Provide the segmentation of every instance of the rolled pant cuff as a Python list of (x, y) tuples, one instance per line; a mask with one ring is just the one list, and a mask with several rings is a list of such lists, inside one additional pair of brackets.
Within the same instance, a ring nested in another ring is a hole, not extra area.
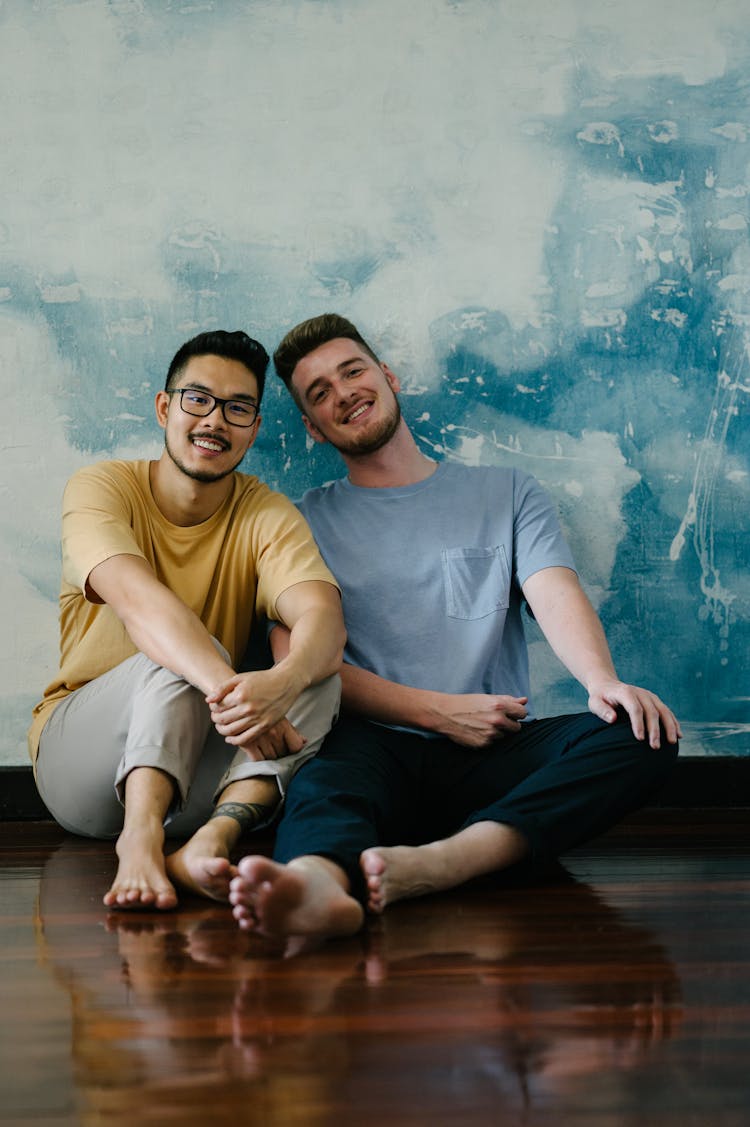
[(159, 770), (171, 778), (174, 785), (174, 795), (166, 817), (165, 822), (181, 812), (186, 804), (190, 788), (189, 782), (185, 777), (182, 765), (178, 756), (167, 752), (163, 748), (156, 746), (147, 746), (135, 749), (128, 749), (120, 761), (115, 780), (115, 790), (119, 801), (123, 806), (125, 801), (125, 783), (129, 774), (136, 768), (147, 767)]

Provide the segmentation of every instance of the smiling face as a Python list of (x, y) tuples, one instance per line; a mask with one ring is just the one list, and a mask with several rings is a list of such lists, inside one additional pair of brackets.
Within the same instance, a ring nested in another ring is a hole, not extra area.
[(361, 457), (381, 449), (395, 434), (401, 422), (401, 414), (396, 394), (400, 388), (398, 379), (385, 364), (380, 364), (355, 342), (347, 338), (337, 338), (320, 346), (297, 363), (292, 376), (292, 383), (303, 411), (303, 420), (308, 431), (316, 442), (328, 442), (346, 457)]
[[(220, 405), (216, 405), (210, 415), (199, 417), (186, 413), (180, 405), (180, 395), (161, 391), (156, 396), (157, 419), (165, 432), (165, 449), (172, 462), (182, 473), (196, 481), (207, 483), (219, 481), (234, 472), (257, 437), (260, 415), (251, 427), (241, 427), (227, 423)], [(212, 355), (193, 356), (175, 379), (173, 390), (191, 388), (222, 399), (258, 404), (258, 385), (254, 374), (240, 361)]]

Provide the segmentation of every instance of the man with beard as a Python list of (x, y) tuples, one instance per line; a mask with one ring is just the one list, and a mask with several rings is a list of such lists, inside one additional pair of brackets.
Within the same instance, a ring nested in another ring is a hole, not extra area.
[[(158, 461), (108, 461), (77, 471), (66, 487), (63, 510), (63, 575), (60, 600), (60, 669), (35, 711), (29, 742), (40, 793), (54, 817), (71, 833), (116, 838), (119, 867), (103, 903), (111, 907), (169, 909), (177, 903), (177, 887), (216, 899), (226, 899), (232, 874), (231, 852), (242, 832), (269, 820), (296, 766), (315, 752), (336, 714), (340, 694), (339, 669), (344, 637), (339, 591), (302, 518), (290, 501), (237, 468), (257, 437), (268, 354), (243, 332), (214, 331), (195, 336), (176, 353), (154, 407), (166, 441)], [(288, 650), (271, 669), (237, 673), (257, 616), (279, 619), (290, 632)], [(164, 856), (165, 822), (170, 836), (189, 838), (176, 852)]]
[[(338, 449), (349, 476), (307, 493), (299, 505), (341, 587), (347, 638), (342, 676), (344, 708), (356, 717), (340, 723), (291, 783), (273, 858), (245, 857), (231, 883), (230, 897), (239, 926), (269, 934), (333, 936), (351, 934), (362, 925), (365, 907), (378, 913), (394, 900), (440, 890), (529, 859), (549, 858), (602, 831), (645, 800), (663, 780), (675, 760), (680, 729), (672, 712), (655, 694), (618, 679), (599, 619), (581, 587), (550, 501), (533, 477), (517, 470), (434, 462), (422, 454), (398, 409), (399, 378), (375, 354), (349, 320), (330, 313), (303, 323), (287, 334), (274, 355), (276, 368), (301, 410), (310, 437)], [(525, 602), (558, 656), (589, 693), (587, 713), (544, 719), (531, 719), (528, 661), (521, 614)]]

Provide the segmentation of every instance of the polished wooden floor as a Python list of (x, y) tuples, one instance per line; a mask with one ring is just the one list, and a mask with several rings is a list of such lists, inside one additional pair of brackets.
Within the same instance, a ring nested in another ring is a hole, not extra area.
[(0, 823), (0, 1124), (245, 1124), (286, 1127), (508, 1124), (514, 1127), (747, 1126), (750, 1122), (750, 812), (717, 810), (650, 813), (565, 858), (565, 869), (539, 875), (531, 886), (507, 879), (394, 906), (357, 937), (310, 951), (284, 952), (237, 931), (226, 907), (191, 900), (174, 913), (114, 914), (100, 904), (113, 872), (112, 846), (70, 837), (49, 823)]

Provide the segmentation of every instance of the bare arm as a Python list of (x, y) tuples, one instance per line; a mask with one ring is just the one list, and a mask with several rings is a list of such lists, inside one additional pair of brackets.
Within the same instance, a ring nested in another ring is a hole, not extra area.
[(472, 747), (487, 747), (508, 733), (519, 730), (521, 720), (525, 718), (527, 698), (517, 698), (505, 695), (475, 694), (451, 694), (413, 688), (388, 681), (366, 670), (345, 663), (341, 670), (344, 705), (350, 710), (383, 723), (419, 728), (439, 734), (462, 745)]
[(345, 637), (339, 592), (333, 585), (322, 581), (305, 581), (287, 588), (277, 600), (277, 611), (289, 631), (288, 651), (284, 654), (276, 653), (277, 662), (271, 669), (233, 675), (207, 697), (217, 729), (232, 744), (244, 747), (284, 717), (303, 690), (339, 670)]
[[(465, 746), (487, 747), (507, 733), (518, 730), (521, 721), (526, 715), (526, 698), (480, 694), (448, 694), (414, 688), (390, 681), (364, 669), (345, 663), (340, 668), (342, 683), (342, 701), (349, 711), (383, 723), (435, 732)], [(280, 660), (286, 651), (288, 643), (288, 631), (277, 626), (271, 633), (271, 645), (275, 660)]]
[(234, 672), (217, 651), (206, 628), (197, 616), (158, 579), (146, 561), (134, 555), (121, 554), (107, 559), (92, 570), (88, 578), (88, 586), (101, 601), (108, 604), (123, 624), (134, 645), (154, 662), (170, 670), (207, 694), (213, 691)]
[[(259, 700), (242, 709), (235, 709), (232, 737), (227, 742), (243, 747), (252, 759), (270, 758), (300, 750), (306, 742), (285, 718), (287, 709), (279, 699), (278, 683), (265, 684), (262, 674), (237, 674), (220, 655), (203, 623), (177, 596), (158, 580), (151, 568), (141, 557), (122, 554), (110, 558), (93, 569), (88, 578), (88, 586), (97, 598), (108, 604), (122, 622), (136, 648), (157, 664), (170, 670), (204, 692), (210, 705), (215, 694), (226, 693), (238, 680), (247, 682), (245, 693), (258, 693)], [(336, 589), (326, 583), (305, 583), (296, 586), (327, 588), (333, 623), (338, 623), (342, 634), (340, 600)], [(282, 677), (282, 692), (295, 676), (300, 684), (304, 679), (298, 668), (305, 664), (306, 646), (289, 665), (289, 683)], [(323, 642), (320, 655), (313, 652), (310, 665), (323, 658), (327, 649)], [(212, 717), (220, 734), (227, 735), (218, 722), (219, 714), (212, 709)], [(332, 627), (320, 626), (321, 639), (325, 639)], [(311, 632), (309, 618), (301, 640)], [(292, 598), (289, 614), (294, 617), (296, 603)], [(338, 663), (329, 660), (332, 672)], [(290, 697), (293, 703), (301, 688)], [(307, 648), (314, 649), (308, 636)], [(340, 661), (340, 644), (336, 652)]]
[(523, 585), (523, 593), (538, 623), (557, 656), (589, 693), (588, 706), (593, 713), (609, 723), (615, 722), (617, 708), (621, 707), (628, 713), (634, 735), (639, 739), (647, 737), (652, 748), (660, 747), (660, 722), (670, 743), (675, 743), (682, 733), (675, 716), (659, 697), (645, 689), (624, 683), (618, 678), (600, 620), (572, 570), (564, 567), (550, 567), (534, 573)]

